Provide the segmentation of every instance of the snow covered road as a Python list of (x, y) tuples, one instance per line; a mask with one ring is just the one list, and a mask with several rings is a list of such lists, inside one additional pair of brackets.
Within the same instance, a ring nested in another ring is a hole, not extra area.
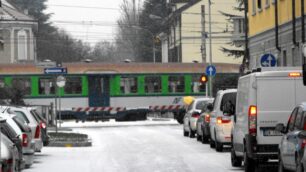
[(222, 153), (218, 153), (207, 145), (204, 145), (194, 139), (183, 137), (182, 126), (176, 125), (167, 125), (165, 126), (131, 126), (111, 127), (89, 128), (74, 128), (75, 131), (88, 134), (93, 139), (93, 146), (89, 148), (44, 148), (42, 153), (36, 155), (35, 162), (31, 168), (23, 171), (28, 172), (104, 172), (196, 172), (201, 171), (210, 172), (243, 171), (242, 168), (235, 168), (231, 167), (229, 149)]

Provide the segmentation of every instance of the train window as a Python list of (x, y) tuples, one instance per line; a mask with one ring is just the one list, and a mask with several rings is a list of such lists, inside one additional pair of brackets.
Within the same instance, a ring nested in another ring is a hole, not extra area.
[(183, 93), (185, 90), (184, 91), (185, 87), (185, 83), (184, 76), (170, 76), (169, 79), (169, 83), (168, 81), (169, 85), (168, 88), (170, 93)]
[(65, 94), (81, 94), (82, 92), (82, 81), (81, 77), (67, 77), (66, 80), (65, 89), (64, 87)]
[(137, 77), (121, 77), (121, 93), (127, 94), (132, 93), (137, 93), (137, 87), (138, 89), (137, 81)]
[(205, 92), (206, 90), (206, 84), (202, 84), (199, 80), (200, 80), (200, 75), (195, 75), (197, 76), (192, 76), (192, 80), (191, 87), (192, 87), (191, 89), (192, 93), (194, 93)]
[(157, 76), (147, 76), (149, 77), (145, 77), (145, 92), (148, 93), (161, 93), (161, 77)]
[(26, 95), (30, 95), (31, 93), (31, 79), (29, 78), (14, 78), (13, 77), (12, 82), (13, 87), (17, 87)]
[(48, 78), (42, 78), (40, 79), (39, 80), (39, 94), (42, 95), (46, 95), (55, 94), (55, 83), (54, 79)]

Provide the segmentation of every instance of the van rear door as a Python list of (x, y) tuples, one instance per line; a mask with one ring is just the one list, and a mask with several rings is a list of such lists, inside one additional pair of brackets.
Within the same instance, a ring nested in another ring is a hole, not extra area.
[(275, 127), (277, 123), (282, 123), (286, 124), (287, 121), (292, 110), (296, 106), (295, 97), (295, 83), (294, 78), (284, 77), (277, 76), (279, 77), (265, 76), (267, 77), (258, 77), (257, 80), (257, 141), (258, 144), (279, 144), (281, 140), (281, 134), (275, 131)]

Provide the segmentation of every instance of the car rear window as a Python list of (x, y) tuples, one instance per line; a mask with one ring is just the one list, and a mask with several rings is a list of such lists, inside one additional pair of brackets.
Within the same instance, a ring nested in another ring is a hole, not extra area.
[(23, 120), (27, 122), (25, 123), (30, 123), (28, 119), (24, 113), (20, 111), (14, 111), (17, 117), (21, 118)]
[(36, 112), (35, 114), (33, 110), (30, 111), (30, 112), (36, 121), (37, 122), (39, 123), (41, 120), (37, 117)]
[(196, 107), (194, 107), (198, 110), (202, 110), (207, 103), (208, 105), (208, 101), (199, 101), (196, 103)]
[(27, 132), (28, 130), (26, 126), (25, 126), (23, 121), (19, 118), (16, 116), (12, 118), (21, 130), (23, 132)]
[(17, 134), (13, 129), (8, 123), (3, 123), (1, 126), (1, 132), (7, 136), (11, 141), (13, 138), (17, 138)]
[(235, 108), (236, 102), (236, 97), (237, 93), (235, 92), (231, 93), (228, 93), (224, 94), (221, 102), (220, 109), (222, 112), (223, 110), (223, 106), (224, 108), (225, 103), (230, 102)]

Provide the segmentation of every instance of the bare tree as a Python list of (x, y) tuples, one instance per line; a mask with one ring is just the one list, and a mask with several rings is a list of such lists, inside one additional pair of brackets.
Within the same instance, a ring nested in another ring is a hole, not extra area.
[(137, 48), (139, 45), (139, 37), (138, 32), (140, 31), (139, 24), (139, 13), (141, 6), (141, 0), (132, 0), (132, 2), (131, 2), (127, 0), (122, 0), (122, 3), (120, 7), (121, 11), (121, 17), (118, 21), (118, 29), (116, 37), (116, 43), (118, 50), (118, 58), (122, 60), (127, 59), (129, 59), (133, 61), (140, 61), (139, 49)]

